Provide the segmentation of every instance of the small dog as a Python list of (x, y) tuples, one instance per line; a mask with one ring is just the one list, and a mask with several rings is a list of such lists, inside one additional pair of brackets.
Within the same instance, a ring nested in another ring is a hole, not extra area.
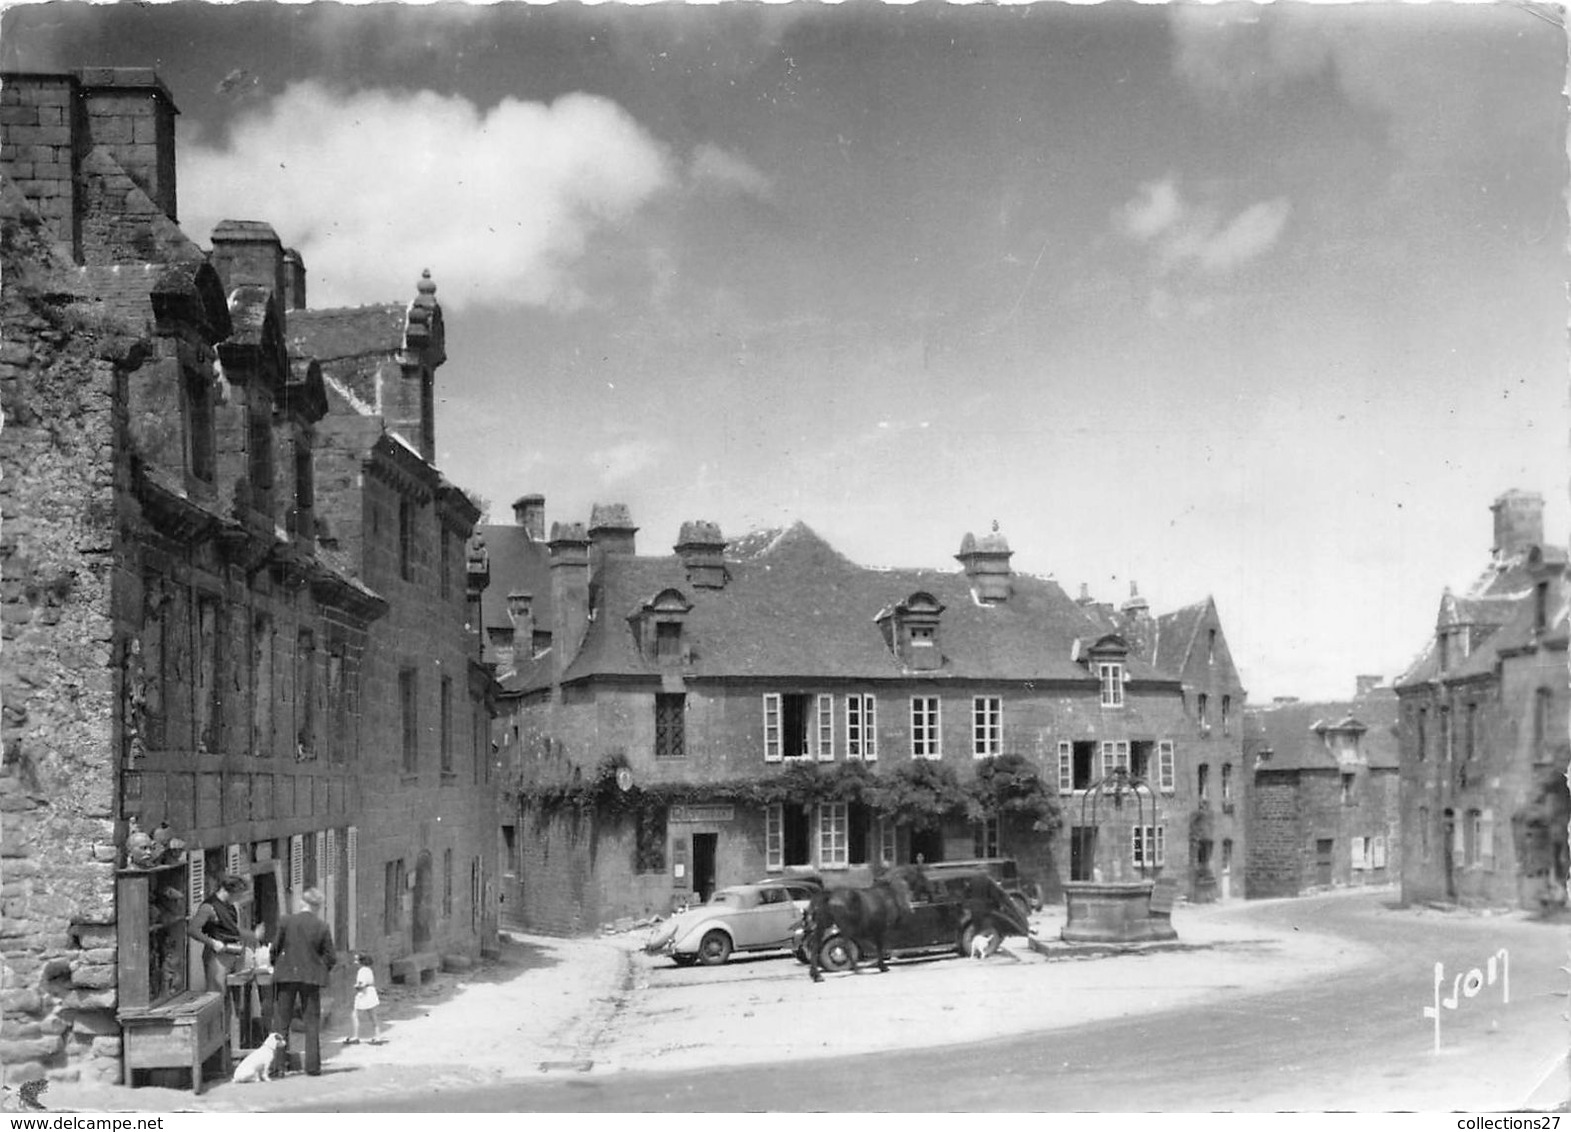
[(258, 1081), (271, 1082), (272, 1066), (277, 1051), (283, 1043), (283, 1036), (277, 1033), (270, 1033), (260, 1047), (250, 1052), (234, 1070), (232, 1077), (234, 1083)]
[(989, 932), (979, 932), (973, 936), (971, 944), (971, 958), (980, 960), (985, 959), (989, 956), (995, 937)]

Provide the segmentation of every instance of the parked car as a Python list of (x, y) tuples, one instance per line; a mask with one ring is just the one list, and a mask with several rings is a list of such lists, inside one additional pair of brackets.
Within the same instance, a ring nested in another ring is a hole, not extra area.
[[(984, 869), (952, 867), (940, 871), (924, 865), (927, 893), (913, 895), (910, 914), (892, 932), (885, 944), (891, 955), (950, 950), (962, 956), (970, 953), (973, 940), (980, 932), (992, 935), (991, 951), (1005, 935), (1028, 935), (1030, 930), (1026, 915), (1014, 898)], [(831, 926), (826, 932), (818, 954), (820, 967), (831, 972), (853, 968), (862, 956), (862, 946)], [(803, 925), (799, 921), (793, 932), (792, 951), (800, 963), (810, 962), (804, 944)]]
[(723, 964), (733, 952), (789, 949), (792, 945), (792, 930), (813, 894), (822, 886), (808, 879), (771, 879), (759, 883), (731, 886), (717, 890), (708, 902), (677, 914), (652, 930), (643, 948), (647, 953), (669, 955), (678, 966)]
[(987, 872), (1015, 901), (1024, 916), (1044, 905), (1038, 884), (1021, 881), (1016, 859), (1006, 857), (965, 859), (931, 863), (923, 866), (928, 873), (938, 875), (957, 870), (981, 870)]

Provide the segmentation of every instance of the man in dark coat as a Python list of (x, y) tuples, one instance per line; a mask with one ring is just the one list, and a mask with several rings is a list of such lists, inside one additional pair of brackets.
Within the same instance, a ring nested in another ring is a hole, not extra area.
[(272, 1029), (286, 1039), (279, 1050), (277, 1072), (287, 1068), (287, 1048), (291, 1022), (298, 1002), (302, 1012), (305, 1032), (305, 1070), (309, 1076), (321, 1073), (320, 1033), (321, 1029), (320, 1000), (322, 988), (328, 985), (330, 972), (337, 960), (330, 927), (319, 917), (324, 898), (318, 888), (306, 888), (302, 898), (303, 908), (280, 922), (273, 958), (274, 1013)]

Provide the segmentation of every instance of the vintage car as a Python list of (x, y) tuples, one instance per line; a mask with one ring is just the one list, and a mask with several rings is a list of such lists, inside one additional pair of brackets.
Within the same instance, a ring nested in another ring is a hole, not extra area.
[(929, 874), (940, 874), (957, 870), (978, 870), (988, 872), (1014, 900), (1024, 914), (1041, 909), (1043, 902), (1039, 885), (1020, 879), (1016, 859), (1005, 857), (990, 857), (928, 863), (924, 867)]
[(731, 886), (717, 890), (708, 902), (679, 913), (653, 929), (643, 948), (649, 954), (668, 954), (679, 966), (723, 964), (733, 952), (789, 949), (792, 945), (792, 931), (812, 895), (822, 887), (809, 879), (774, 879), (752, 884)]
[[(988, 951), (994, 951), (1004, 936), (1030, 934), (1030, 924), (1016, 901), (986, 870), (957, 868), (935, 870), (924, 868), (925, 890), (912, 892), (911, 913), (894, 928), (885, 944), (891, 956), (948, 950), (960, 955), (970, 955), (973, 941), (980, 932), (992, 936)], [(819, 953), (819, 966), (828, 971), (847, 971), (857, 964), (867, 943), (848, 939), (832, 926), (826, 931)], [(799, 962), (809, 963), (803, 940), (803, 925), (799, 922), (793, 930), (792, 951)]]

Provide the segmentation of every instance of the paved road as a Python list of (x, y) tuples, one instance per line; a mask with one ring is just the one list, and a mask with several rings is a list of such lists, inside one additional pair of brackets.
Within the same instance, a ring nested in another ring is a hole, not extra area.
[[(1462, 913), (1392, 911), (1388, 894), (1269, 902), (1246, 911), (1263, 923), (1341, 935), (1373, 947), (1382, 958), (1326, 979), (1250, 996), (1220, 990), (1204, 1004), (1129, 1019), (949, 1047), (658, 1074), (627, 1073), (464, 1090), (462, 1097), (437, 1091), (361, 1107), (356, 1110), (579, 1111), (1287, 1111), (1498, 1110), (1522, 1106), (1567, 1048), (1564, 927)], [(1510, 1002), (1503, 1002), (1505, 963), (1497, 964), (1497, 981), (1442, 1012), (1442, 1052), (1434, 1053), (1433, 1026), (1421, 1013), (1433, 997), (1433, 963), (1445, 963), (1448, 996), (1452, 976), (1484, 964), (1503, 947), (1509, 952)], [(911, 968), (904, 975), (916, 985), (923, 972)]]

